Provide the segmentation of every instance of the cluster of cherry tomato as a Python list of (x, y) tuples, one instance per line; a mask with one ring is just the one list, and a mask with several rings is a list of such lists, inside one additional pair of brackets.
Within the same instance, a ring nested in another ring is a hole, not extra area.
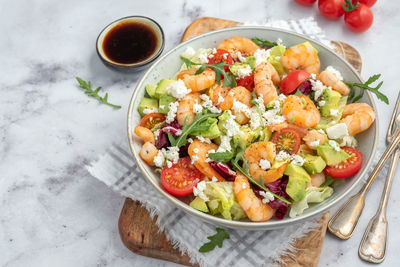
[[(377, 0), (318, 0), (318, 9), (323, 16), (329, 19), (338, 19), (344, 15), (344, 21), (348, 28), (354, 32), (360, 33), (365, 31), (370, 28), (373, 22), (373, 14), (369, 7), (373, 6)], [(294, 0), (299, 4), (308, 6), (314, 4), (317, 0)]]

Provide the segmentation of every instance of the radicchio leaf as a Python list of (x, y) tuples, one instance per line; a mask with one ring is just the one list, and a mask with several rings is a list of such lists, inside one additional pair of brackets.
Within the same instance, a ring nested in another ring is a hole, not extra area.
[(298, 87), (298, 89), (301, 93), (305, 95), (309, 95), (312, 91), (312, 85), (310, 80), (309, 79), (305, 81)]
[(166, 123), (164, 127), (160, 129), (156, 144), (156, 147), (159, 149), (168, 147), (170, 144), (167, 133), (169, 132), (174, 136), (180, 136), (182, 133), (181, 127), (177, 121), (173, 121), (173, 122), (167, 124)]
[(211, 167), (219, 173), (225, 180), (230, 181), (234, 181), (236, 176), (236, 172), (232, 170), (233, 167), (228, 163), (217, 162), (213, 161), (214, 162), (210, 162)]

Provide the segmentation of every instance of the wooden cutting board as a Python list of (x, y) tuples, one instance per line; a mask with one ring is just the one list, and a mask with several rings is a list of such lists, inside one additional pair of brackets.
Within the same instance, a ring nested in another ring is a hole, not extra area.
[[(147, 210), (138, 202), (127, 198), (122, 209), (119, 220), (118, 225), (121, 238), (125, 246), (133, 252), (145, 256), (152, 257), (185, 265), (192, 266), (197, 266), (190, 263), (190, 260), (187, 254), (182, 254), (170, 244), (166, 238), (164, 232), (160, 232), (156, 224), (156, 218), (151, 219)], [(329, 212), (325, 212), (319, 221), (319, 226), (302, 238), (295, 241), (294, 246), (297, 249), (294, 257), (282, 257), (282, 260), (286, 263), (281, 266), (306, 267), (317, 267), (326, 231)], [(208, 17), (204, 17), (196, 20), (186, 28), (181, 40), (182, 42), (200, 34), (219, 29), (237, 26), (240, 23), (233, 21)], [(344, 42), (332, 41), (338, 54), (340, 54), (360, 72), (362, 63), (359, 53), (352, 47)]]

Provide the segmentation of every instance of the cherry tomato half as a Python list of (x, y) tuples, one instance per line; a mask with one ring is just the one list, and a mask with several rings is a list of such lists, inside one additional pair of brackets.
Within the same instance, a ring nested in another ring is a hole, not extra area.
[(237, 85), (238, 86), (242, 86), (244, 87), (251, 92), (253, 91), (254, 87), (254, 75), (253, 73), (249, 75), (242, 78), (240, 78), (236, 79)]
[(328, 165), (324, 170), (325, 173), (331, 177), (340, 179), (347, 178), (355, 174), (360, 170), (362, 163), (363, 158), (361, 152), (358, 150), (354, 148), (345, 146), (346, 147), (341, 147), (346, 153), (350, 155), (351, 156), (347, 159), (343, 161), (338, 164), (331, 166)]
[(342, 6), (342, 4), (346, 4), (344, 0), (319, 0), (318, 3), (318, 8), (321, 14), (325, 17), (329, 19), (337, 19), (343, 16), (344, 12), (345, 12)]
[(202, 177), (202, 173), (192, 164), (190, 158), (180, 158), (176, 164), (172, 164), (170, 168), (166, 165), (163, 169), (161, 173), (161, 182), (167, 192), (175, 196), (181, 197), (189, 195), (193, 192), (193, 187), (197, 185), (200, 181)]
[(272, 138), (272, 142), (276, 144), (276, 147), (277, 151), (284, 151), (290, 154), (294, 154), (297, 153), (300, 147), (301, 141), (300, 135), (296, 129), (290, 128), (286, 128), (282, 129), (277, 132), (275, 132)]
[[(228, 51), (222, 49), (218, 49), (217, 48), (216, 53), (213, 53), (208, 56), (208, 63), (206, 64), (213, 64), (218, 63), (222, 61), (227, 64), (229, 65), (233, 64), (234, 61), (233, 58)], [(227, 72), (229, 71), (229, 67), (228, 66), (224, 66), (224, 70)], [(220, 79), (223, 79), (223, 75), (222, 78)]]
[(295, 2), (299, 3), (299, 4), (307, 6), (310, 5), (314, 4), (316, 1), (317, 0), (295, 0)]
[(369, 29), (371, 26), (373, 22), (373, 14), (369, 7), (368, 6), (364, 4), (360, 4), (360, 7), (350, 12), (347, 12), (344, 17), (345, 23), (350, 30), (354, 32), (359, 33), (363, 32)]
[(293, 93), (297, 89), (299, 85), (305, 81), (306, 79), (310, 77), (310, 73), (304, 70), (295, 70), (291, 72), (282, 80), (282, 81), (280, 85), (281, 92), (286, 95)]
[(146, 115), (141, 119), (140, 124), (140, 126), (147, 127), (145, 128), (151, 129), (159, 123), (160, 123), (166, 120), (166, 116), (164, 114), (158, 113), (151, 113)]

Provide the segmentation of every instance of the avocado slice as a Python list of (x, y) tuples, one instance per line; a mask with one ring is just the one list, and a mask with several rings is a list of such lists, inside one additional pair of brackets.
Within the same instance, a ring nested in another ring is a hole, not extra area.
[(259, 137), (259, 131), (257, 130), (253, 130), (249, 127), (240, 127), (242, 134), (237, 134), (233, 136), (233, 140), (234, 144), (237, 144), (240, 148), (244, 150), (255, 140)]
[(326, 164), (324, 160), (319, 156), (315, 156), (307, 154), (302, 156), (305, 160), (303, 166), (308, 173), (312, 174), (321, 173), (324, 169), (326, 166)]
[(260, 141), (270, 141), (272, 136), (272, 132), (269, 128), (265, 127), (267, 128), (262, 129), (260, 133)]
[(191, 207), (197, 210), (207, 213), (209, 212), (209, 210), (205, 201), (201, 198), (197, 196), (195, 198), (190, 204)]
[(307, 182), (303, 179), (296, 176), (289, 176), (288, 185), (287, 183), (286, 192), (295, 202), (298, 202), (302, 200), (306, 195), (306, 186)]
[(172, 80), (166, 79), (161, 79), (158, 83), (155, 92), (154, 97), (158, 99), (162, 96), (161, 95), (167, 94), (166, 92), (166, 88), (172, 83), (176, 81)]
[(155, 98), (155, 93), (157, 86), (158, 85), (148, 84), (145, 87), (145, 89), (147, 93), (151, 98)]
[(240, 62), (235, 62), (235, 63), (229, 66), (229, 70), (236, 76), (238, 76), (238, 71), (239, 69), (243, 69), (247, 67), (248, 65), (249, 67), (249, 64)]
[(207, 128), (206, 130), (200, 130), (194, 131), (190, 134), (192, 135), (197, 136), (203, 136), (203, 137), (212, 139), (220, 136), (222, 134), (221, 133), (218, 127), (218, 120), (215, 118), (206, 118), (208, 119), (204, 121), (199, 124), (200, 128), (202, 126), (208, 127)]
[(325, 105), (320, 108), (321, 114), (324, 117), (330, 117), (331, 115), (331, 109), (336, 110), (338, 109), (338, 105), (341, 98), (342, 97), (341, 94), (333, 90), (329, 89), (325, 89), (322, 95), (323, 100), (325, 101)]
[(286, 72), (286, 71), (282, 64), (280, 60), (280, 56), (282, 56), (286, 50), (286, 48), (282, 45), (278, 45), (276, 46), (275, 46), (270, 49), (270, 57), (268, 58), (268, 62), (271, 63), (278, 73), (281, 76), (287, 73)]
[(143, 112), (144, 109), (149, 109), (158, 108), (158, 101), (157, 99), (153, 99), (144, 97), (139, 104), (138, 109), (137, 109), (141, 116), (144, 116), (145, 114)]
[(284, 172), (285, 175), (297, 177), (302, 179), (306, 181), (307, 182), (311, 182), (311, 178), (307, 172), (306, 173), (305, 169), (300, 166), (291, 163), (289, 164), (288, 164)]
[(335, 165), (345, 160), (350, 157), (345, 151), (341, 149), (337, 151), (331, 146), (327, 143), (323, 144), (325, 145), (321, 145), (317, 146), (317, 154), (321, 157), (323, 158), (327, 165)]
[(169, 104), (177, 101), (176, 100), (176, 99), (170, 95), (164, 94), (160, 96), (159, 101), (159, 112), (165, 114), (167, 114), (169, 111)]

